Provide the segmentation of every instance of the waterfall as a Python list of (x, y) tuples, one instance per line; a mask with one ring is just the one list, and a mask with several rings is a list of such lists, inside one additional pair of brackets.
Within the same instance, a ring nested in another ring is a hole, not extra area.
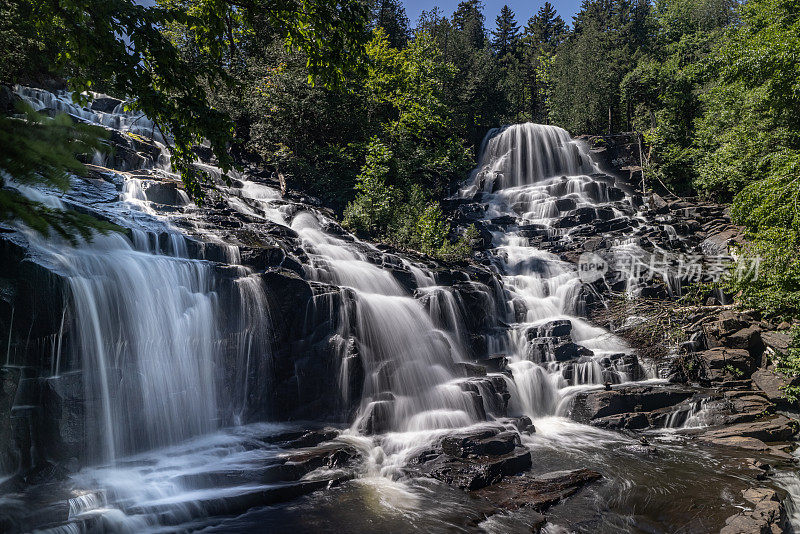
[[(553, 126), (522, 124), (495, 129), (485, 137), (479, 164), (458, 196), (463, 202), (481, 203), (481, 223), (492, 240), (481, 267), (458, 269), (409, 254), (403, 257), (350, 235), (330, 215), (243, 174), (224, 186), (217, 168), (197, 163), (212, 175), (220, 193), (208, 211), (191, 203), (166, 168), (170, 157), (157, 134), (153, 144), (158, 150), (138, 160), (142, 173), (104, 171), (102, 201), (76, 179), (76, 189), (61, 196), (19, 185), (20, 192), (54, 209), (77, 206), (103, 215), (126, 229), (74, 247), (18, 227), (36, 260), (64, 281), (65, 305), (49, 335), (50, 363), (43, 379), (56, 387), (83, 386), (83, 395), (65, 396), (82, 404), (87, 465), (60, 488), (64, 523), (50, 531), (254, 530), (268, 514), (304, 514), (317, 506), (358, 508), (364, 532), (381, 528), (372, 515), (400, 500), (411, 512), (409, 521), (470, 508), (477, 500), (426, 479), (420, 486), (409, 482), (425, 455), (434, 454), (443, 437), (502, 428), (513, 435), (513, 447), (530, 447), (538, 470), (603, 466), (609, 486), (599, 487), (597, 503), (608, 504), (607, 487), (626, 492), (639, 481), (626, 471), (629, 465), (652, 478), (652, 460), (628, 455), (629, 437), (582, 425), (565, 418), (577, 393), (648, 377), (626, 342), (585, 319), (586, 287), (570, 259), (545, 250), (542, 241), (568, 245), (574, 239), (573, 228), (558, 223), (566, 216), (585, 223), (622, 217), (627, 197), (597, 170), (586, 145)], [(147, 137), (152, 122), (119, 106), (108, 114), (78, 107), (65, 96), (19, 87), (17, 92), (37, 109), (54, 109), (106, 127)], [(308, 404), (321, 415), (311, 426), (264, 422), (272, 400), (316, 387), (335, 396)], [(666, 427), (694, 427), (708, 424), (706, 401), (694, 401), (667, 417)], [(297, 284), (303, 308), (279, 329), (281, 314), (297, 303), (271, 300), (274, 279)], [(800, 483), (794, 475), (778, 481), (796, 496)], [(611, 252), (637, 249), (632, 239), (610, 245)], [(307, 494), (303, 504), (283, 508), (279, 503)], [(337, 414), (339, 429), (319, 428)], [(659, 459), (672, 472), (673, 452)], [(793, 501), (789, 511), (797, 523), (800, 505)], [(169, 202), (152, 201), (169, 188)], [(10, 333), (5, 358), (12, 364)], [(299, 527), (328, 525), (313, 519)], [(518, 426), (524, 414), (535, 424)], [(463, 524), (441, 530), (464, 530)]]
[[(113, 174), (119, 194), (116, 200), (96, 206), (128, 232), (97, 236), (74, 247), (57, 238), (46, 238), (20, 227), (39, 259), (65, 278), (68, 303), (53, 351), (53, 378), (78, 371), (84, 388), (86, 461), (111, 461), (131, 453), (170, 445), (213, 431), (224, 424), (246, 422), (251, 388), (267, 390), (271, 349), (269, 309), (262, 281), (241, 267), (225, 297), (235, 301), (231, 304), (220, 300), (221, 279), (210, 262), (190, 258), (185, 236), (152, 208), (141, 179), (125, 173)], [(58, 95), (35, 89), (17, 88), (17, 93), (35, 109), (52, 109), (105, 127), (145, 135), (153, 126), (146, 117), (123, 111), (121, 106), (109, 113), (91, 111), (73, 104), (67, 94)], [(79, 182), (73, 182), (80, 189), (68, 195), (70, 206), (53, 192), (16, 185), (25, 196), (56, 209), (64, 209), (83, 201)], [(226, 243), (222, 248), (230, 263), (236, 263), (239, 248)], [(174, 189), (178, 205), (190, 204), (185, 192)], [(233, 363), (230, 381), (220, 379), (227, 362)], [(166, 151), (158, 135), (154, 145), (163, 154), (154, 160), (164, 161)], [(172, 181), (180, 178), (155, 169)]]
[(610, 200), (610, 185), (589, 175), (598, 171), (585, 144), (574, 140), (562, 128), (526, 123), (493, 130), (486, 137), (479, 165), (472, 174), (470, 182), (458, 193), (461, 198), (479, 197), (486, 205), (486, 220), (506, 217), (516, 222), (504, 231), (495, 231), (492, 252), (501, 271), (510, 306), (517, 311), (516, 321), (504, 335), (508, 339), (496, 345), (507, 347), (516, 395), (512, 396), (512, 408), (532, 417), (554, 414), (562, 396), (558, 391), (569, 386), (591, 386), (606, 382), (620, 383), (640, 374), (639, 369), (629, 370), (621, 361), (630, 350), (623, 341), (603, 329), (591, 325), (578, 315), (582, 310), (582, 283), (574, 266), (531, 244), (530, 233), (569, 241), (569, 230), (552, 226), (558, 217), (582, 211), (594, 216), (600, 208), (613, 213), (613, 209), (605, 206)]
[[(354, 296), (355, 318), (352, 328), (348, 325), (341, 334), (343, 338), (355, 338), (366, 373), (360, 411), (353, 428), (368, 428), (373, 432), (377, 430), (417, 431), (464, 425), (479, 420), (482, 410), (476, 406), (472, 397), (453, 383), (456, 377), (454, 363), (465, 360), (458, 336), (435, 326), (431, 314), (398, 283), (390, 272), (369, 262), (367, 254), (354, 244), (324, 233), (316, 216), (308, 212), (295, 216), (291, 225), (300, 235), (315, 267), (309, 273), (313, 278), (345, 287)], [(434, 317), (439, 315), (438, 310), (433, 310)]]
[(556, 127), (530, 123), (506, 126), (491, 130), (482, 144), (482, 151), (478, 166), (473, 173), (474, 186), (478, 190), (490, 191), (528, 185), (544, 179), (562, 175), (571, 176), (590, 173), (597, 170), (589, 156), (580, 144), (574, 141), (566, 131)]
[(99, 428), (95, 429), (102, 440), (99, 457), (110, 461), (119, 454), (173, 443), (215, 429), (217, 413), (214, 373), (215, 344), (220, 336), (217, 327), (217, 306), (210, 267), (202, 262), (156, 254), (151, 250), (138, 250), (122, 235), (97, 236), (92, 244), (76, 248), (40, 244), (41, 249), (50, 252), (53, 263), (67, 275), (72, 304), (73, 358), (83, 362), (86, 399), (97, 402)]

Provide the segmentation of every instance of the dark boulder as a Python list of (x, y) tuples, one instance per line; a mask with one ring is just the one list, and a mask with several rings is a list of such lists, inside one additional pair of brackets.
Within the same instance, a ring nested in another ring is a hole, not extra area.
[(114, 98), (103, 95), (93, 99), (90, 105), (90, 109), (95, 112), (112, 113), (123, 101), (119, 99)]
[(472, 494), (489, 501), (498, 508), (505, 511), (517, 509), (521, 507), (531, 507), (537, 510), (542, 510), (561, 501), (574, 494), (582, 487), (587, 484), (602, 478), (601, 473), (588, 469), (579, 469), (570, 471), (558, 471), (535, 476), (531, 475), (526, 475), (514, 477), (507, 477), (498, 483), (476, 491)]
[(516, 447), (509, 453), (497, 456), (482, 456), (463, 458), (454, 457), (446, 454), (442, 454), (420, 465), (418, 469), (419, 473), (439, 480), (449, 485), (467, 490), (476, 490), (497, 483), (505, 476), (514, 475), (530, 468), (532, 464), (530, 451), (523, 447)]
[(579, 422), (600, 426), (616, 428), (644, 428), (652, 425), (648, 416), (650, 412), (674, 406), (693, 396), (695, 392), (687, 388), (659, 386), (620, 386), (609, 390), (593, 391), (577, 394), (574, 398), (570, 416)]
[(359, 432), (370, 435), (385, 433), (391, 429), (393, 424), (394, 402), (391, 400), (380, 400), (369, 403), (357, 425)]

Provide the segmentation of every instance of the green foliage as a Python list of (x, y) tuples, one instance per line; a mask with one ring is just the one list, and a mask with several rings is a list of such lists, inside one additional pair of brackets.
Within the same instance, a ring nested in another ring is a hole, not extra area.
[(566, 25), (549, 2), (545, 2), (538, 12), (529, 19), (524, 31), (524, 35), (522, 39), (523, 57), (522, 64), (524, 84), (524, 88), (522, 96), (524, 109), (527, 117), (536, 122), (550, 123), (553, 69), (555, 63), (556, 51), (568, 34)]
[[(359, 46), (364, 44), (366, 11), (362, 1), (300, 0), (296, 2), (203, 0), (199, 2), (167, 1), (157, 6), (145, 6), (130, 0), (48, 0), (29, 4), (24, 0), (22, 4), (29, 18), (20, 26), (24, 29), (35, 28), (35, 36), (52, 55), (48, 69), (52, 75), (66, 75), (78, 101), (81, 91), (97, 88), (130, 99), (130, 106), (144, 112), (172, 139), (173, 165), (181, 172), (188, 193), (201, 200), (204, 177), (192, 164), (195, 158), (192, 147), (205, 139), (209, 142), (221, 168), (226, 172), (234, 165), (228, 147), (234, 133), (229, 117), (211, 104), (203, 85), (207, 80), (219, 85), (230, 81), (224, 68), (228, 52), (236, 46), (233, 25), (251, 27), (254, 23), (267, 22), (283, 38), (286, 45), (300, 48), (305, 52), (309, 77), (336, 84), (344, 77), (345, 68), (359, 58)], [(182, 44), (194, 52), (191, 56), (181, 53), (173, 39), (177, 27), (185, 28)], [(26, 77), (16, 71), (13, 81)]]
[[(4, 51), (0, 64), (0, 84), (29, 83), (61, 77), (66, 77), (76, 102), (87, 102), (86, 91), (99, 89), (129, 100), (128, 106), (146, 114), (171, 143), (172, 164), (181, 174), (188, 193), (200, 202), (206, 177), (194, 164), (194, 146), (208, 140), (219, 165), (225, 173), (234, 165), (229, 149), (235, 133), (231, 116), (212, 104), (212, 87), (231, 86), (236, 80), (227, 69), (237, 60), (239, 46), (247, 37), (266, 31), (278, 37), (285, 47), (303, 50), (307, 78), (333, 86), (341, 84), (349, 70), (363, 59), (363, 46), (368, 37), (366, 5), (359, 0), (203, 0), (199, 1), (165, 0), (154, 7), (130, 0), (21, 0), (14, 2), (0, 0), (0, 45)], [(90, 145), (89, 132), (78, 127), (67, 128), (62, 117), (48, 125), (28, 113), (26, 121), (9, 122), (3, 138), (4, 147), (9, 147), (3, 168), (17, 183), (38, 176), (47, 185), (60, 188), (68, 186), (64, 173), (82, 171), (73, 156), (75, 143)], [(59, 213), (24, 198), (19, 192), (5, 187), (2, 191), (1, 219), (20, 219), (42, 232), (49, 228), (66, 235), (72, 230), (87, 236), (96, 225), (83, 216)], [(48, 155), (37, 149), (35, 141), (47, 138), (64, 144)], [(69, 135), (77, 136), (74, 143), (69, 142)]]
[(392, 152), (376, 138), (368, 146), (366, 162), (357, 180), (358, 196), (345, 208), (344, 221), (346, 226), (391, 243), (444, 259), (460, 259), (471, 254), (470, 241), (475, 238), (474, 230), (452, 243), (449, 238), (451, 228), (438, 203), (434, 201), (415, 183), (410, 190), (405, 192), (387, 184), (397, 172)]
[(800, 308), (800, 211), (798, 204), (800, 200), (800, 161), (796, 160), (786, 170), (786, 174), (762, 179), (748, 185), (735, 196), (732, 214), (735, 220), (746, 227), (748, 231), (749, 243), (741, 252), (745, 258), (758, 262), (758, 272), (746, 277), (732, 277), (729, 283), (732, 290), (740, 292), (740, 300), (744, 305), (758, 309), (771, 316), (797, 316)]
[(387, 235), (394, 220), (399, 198), (396, 189), (387, 184), (392, 172), (392, 151), (375, 138), (367, 147), (366, 162), (357, 179), (356, 188), (358, 195), (347, 207), (344, 212), (344, 223), (351, 228), (357, 229), (372, 235)]
[(741, 292), (741, 302), (772, 315), (799, 316), (800, 311), (800, 109), (800, 57), (796, 52), (800, 47), (800, 14), (797, 1), (777, 0), (749, 0), (741, 9), (741, 23), (720, 50), (719, 83), (703, 96), (709, 109), (699, 122), (697, 137), (703, 156), (698, 167), (698, 187), (723, 197), (733, 195), (732, 218), (748, 230), (749, 244), (742, 252), (747, 257), (760, 259), (758, 277), (736, 281), (732, 286)]
[[(796, 377), (800, 376), (800, 327), (795, 326), (791, 332), (792, 340), (787, 351), (776, 353), (773, 359), (777, 371), (789, 377)], [(784, 392), (784, 396), (789, 402), (794, 403), (800, 400), (800, 386), (789, 384), (781, 388)]]
[(398, 50), (391, 47), (383, 31), (378, 31), (366, 50), (371, 61), (364, 87), (371, 116), (381, 117), (378, 127), (366, 150), (366, 162), (357, 178), (356, 189), (358, 194), (345, 210), (345, 222), (350, 227), (381, 239), (434, 255), (442, 256), (456, 254), (449, 242), (450, 227), (433, 197), (445, 191), (448, 184), (464, 175), (471, 164), (469, 152), (452, 130), (444, 88), (451, 83), (455, 73), (453, 66), (442, 61), (431, 37), (425, 33), (418, 34), (405, 50)]
[(75, 244), (78, 235), (90, 241), (95, 229), (104, 233), (116, 227), (84, 214), (47, 206), (39, 201), (28, 198), (25, 193), (29, 187), (42, 187), (63, 192), (70, 188), (70, 174), (85, 175), (85, 168), (76, 157), (90, 154), (95, 150), (105, 150), (104, 142), (105, 132), (101, 128), (75, 123), (65, 114), (51, 118), (35, 112), (30, 106), (21, 105), (21, 115), (17, 117), (0, 117), (0, 220), (20, 222), (45, 235), (53, 232)]
[(386, 35), (391, 46), (395, 48), (403, 48), (407, 43), (410, 37), (410, 32), (409, 21), (402, 3), (398, 0), (377, 0), (373, 8), (373, 18), (376, 27), (382, 28)]

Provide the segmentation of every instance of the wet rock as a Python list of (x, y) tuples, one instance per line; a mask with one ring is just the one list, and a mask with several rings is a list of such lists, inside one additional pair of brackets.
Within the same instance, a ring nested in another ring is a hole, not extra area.
[(417, 281), (414, 275), (410, 270), (395, 268), (386, 268), (386, 269), (408, 293), (413, 293), (417, 288)]
[(571, 228), (576, 226), (580, 224), (579, 218), (575, 215), (569, 215), (556, 220), (553, 224), (553, 228)]
[(387, 400), (381, 400), (370, 403), (367, 407), (363, 415), (357, 424), (359, 432), (369, 435), (384, 433), (391, 429), (393, 422), (394, 402)]
[(564, 212), (572, 210), (576, 208), (576, 203), (574, 199), (570, 198), (556, 198), (555, 203), (556, 207), (559, 211)]
[(19, 368), (2, 367), (0, 370), (0, 469), (5, 473), (10, 473), (15, 471), (18, 464), (18, 460), (13, 441), (13, 432), (11, 411), (17, 391), (21, 372)]
[(582, 487), (587, 484), (602, 478), (601, 473), (588, 469), (578, 469), (569, 471), (558, 471), (535, 476), (529, 475), (507, 477), (493, 485), (474, 491), (473, 495), (487, 500), (501, 510), (513, 510), (523, 507), (531, 507), (537, 510), (543, 510), (574, 494)]
[[(44, 445), (47, 456), (53, 459), (62, 461), (72, 458), (79, 459), (83, 457), (87, 429), (85, 428), (87, 403), (82, 375), (79, 371), (50, 378), (44, 381), (42, 388), (43, 425), (46, 430)], [(100, 429), (91, 429), (93, 434)]]
[(90, 105), (90, 110), (98, 112), (109, 113), (113, 112), (116, 107), (123, 103), (123, 101), (118, 99), (106, 96), (101, 96), (93, 99)]
[(491, 223), (496, 225), (503, 226), (513, 225), (516, 224), (517, 220), (515, 217), (508, 215), (497, 217), (491, 219)]
[(509, 453), (498, 456), (480, 456), (464, 458), (459, 458), (444, 454), (422, 464), (418, 470), (420, 474), (434, 478), (453, 486), (467, 490), (476, 490), (497, 483), (505, 476), (514, 475), (531, 467), (532, 463), (530, 451), (523, 447), (516, 447)]
[(445, 454), (458, 458), (465, 458), (486, 455), (495, 456), (509, 454), (520, 444), (518, 434), (511, 432), (500, 432), (496, 429), (488, 429), (486, 430), (479, 430), (465, 434), (446, 436), (441, 443), (442, 450)]
[(258, 271), (265, 271), (271, 267), (276, 267), (280, 266), (286, 257), (286, 254), (282, 248), (278, 246), (262, 246), (258, 248), (241, 247), (241, 260), (242, 264), (250, 267)]
[(745, 437), (754, 438), (766, 442), (778, 442), (787, 441), (793, 437), (797, 430), (796, 422), (782, 415), (774, 415), (759, 420), (731, 425), (722, 428), (709, 430), (702, 435), (702, 439), (709, 441), (722, 438), (739, 437)]
[(531, 339), (541, 337), (559, 337), (570, 336), (572, 329), (572, 323), (568, 320), (555, 320), (530, 328), (526, 333), (528, 339)]
[(526, 416), (520, 416), (522, 417), (500, 419), (497, 421), (503, 424), (508, 428), (515, 428), (519, 433), (533, 434), (536, 430), (530, 418)]
[(456, 367), (460, 369), (462, 375), (468, 377), (479, 377), (486, 376), (486, 372), (487, 370), (485, 366), (473, 363), (465, 362), (460, 362), (456, 364)]
[(482, 284), (473, 282), (459, 282), (452, 286), (453, 290), (463, 307), (463, 313), (467, 328), (473, 332), (480, 332), (492, 325), (494, 318), (491, 314), (494, 310), (492, 297), (488, 287)]
[(503, 355), (493, 355), (481, 360), (482, 363), (488, 371), (493, 372), (501, 372), (506, 370), (508, 363), (508, 358)]
[(450, 485), (467, 490), (475, 490), (498, 482), (507, 476), (516, 474), (531, 467), (531, 454), (527, 448), (520, 446), (519, 435), (515, 432), (506, 430), (502, 425), (493, 425), (462, 431), (457, 431), (443, 438), (434, 449), (424, 451), (411, 461), (409, 469), (419, 474), (440, 480)]
[(328, 428), (323, 429), (304, 431), (288, 435), (278, 436), (276, 441), (275, 439), (268, 440), (272, 442), (279, 442), (283, 448), (301, 448), (314, 447), (323, 443), (334, 439), (339, 433), (338, 429)]
[(539, 362), (554, 360), (562, 362), (568, 361), (590, 356), (594, 354), (591, 350), (587, 348), (572, 342), (568, 337), (555, 337), (551, 338), (536, 338), (531, 341), (528, 346), (527, 357), (530, 361)]
[(788, 524), (785, 510), (775, 490), (767, 488), (753, 488), (741, 491), (744, 498), (751, 506), (735, 515), (728, 518), (724, 527), (720, 530), (720, 534), (777, 534), (785, 532), (785, 528)]
[(293, 453), (287, 456), (284, 465), (291, 466), (299, 473), (305, 474), (321, 467), (333, 468), (342, 467), (359, 457), (359, 452), (354, 448), (346, 444), (338, 442), (332, 442), (322, 445), (313, 447), (308, 449)]
[(620, 428), (639, 429), (652, 426), (652, 421), (647, 417), (650, 413), (660, 409), (671, 407), (684, 401), (694, 395), (694, 391), (690, 389), (663, 386), (659, 387), (647, 386), (627, 386), (610, 389), (579, 393), (574, 398), (571, 413), (572, 418), (579, 422), (610, 428)]

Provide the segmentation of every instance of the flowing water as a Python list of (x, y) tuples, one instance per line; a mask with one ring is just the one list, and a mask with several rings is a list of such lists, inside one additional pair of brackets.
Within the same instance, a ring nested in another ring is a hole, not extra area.
[[(615, 217), (632, 212), (601, 178), (585, 147), (559, 128), (525, 123), (489, 133), (480, 161), (458, 198), (478, 198), (488, 206), (484, 217), (493, 234), (492, 260), (503, 287), (462, 281), (487, 309), (488, 353), (507, 359), (510, 373), (490, 372), (482, 379), (464, 375), (461, 365), (472, 360), (464, 309), (454, 288), (438, 284), (431, 269), (331, 229), (337, 225), (321, 212), (286, 203), (276, 189), (237, 175), (234, 187), (220, 186), (229, 208), (262, 223), (292, 228), (308, 261), (302, 268), (307, 279), (337, 287), (336, 311), (329, 297), (319, 298), (316, 312), (338, 317), (339, 397), (330, 404), (354, 409), (337, 440), (357, 448), (364, 459), (351, 481), (282, 505), (247, 507), (248, 501), (283, 487), (268, 476), (276, 463), (290, 453), (272, 437), (307, 425), (255, 423), (251, 398), (268, 399), (272, 386), (271, 306), (261, 278), (238, 263), (239, 250), (198, 225), (194, 229), (222, 248), (226, 270), (190, 251), (185, 237), (168, 215), (151, 207), (142, 178), (123, 172), (112, 173), (117, 186), (100, 204), (83, 197), (82, 185), (62, 200), (51, 192), (23, 191), (53, 206), (86, 204), (128, 229), (128, 233), (103, 236), (76, 248), (27, 234), (32, 251), (67, 280), (70, 297), (62, 316), (75, 334), (62, 350), (60, 336), (52, 377), (82, 371), (91, 437), (84, 457), (89, 466), (71, 476), (66, 493), (70, 520), (56, 531), (277, 531), (513, 531), (528, 528), (529, 518), (517, 512), (485, 518), (486, 506), (464, 493), (426, 479), (409, 478), (404, 468), (411, 457), (454, 428), (474, 428), (506, 414), (501, 392), (508, 391), (508, 414), (530, 416), (538, 430), (522, 442), (532, 450), (537, 472), (588, 467), (602, 471), (606, 482), (553, 509), (549, 531), (565, 526), (576, 530), (702, 532), (734, 512), (740, 483), (735, 466), (670, 434), (659, 435), (659, 458), (640, 453), (633, 438), (580, 425), (567, 419), (573, 395), (611, 383), (648, 380), (658, 384), (655, 372), (638, 361), (623, 340), (583, 319), (584, 287), (574, 267), (531, 244), (530, 233), (569, 240), (569, 233), (553, 224), (566, 211), (585, 209)], [(146, 135), (154, 129), (146, 118), (117, 109), (109, 113), (91, 112), (48, 92), (20, 88), (20, 94), (37, 109), (54, 109), (119, 131)], [(153, 134), (161, 153), (142, 164), (158, 177), (171, 179), (163, 137)], [(671, 426), (700, 424), (700, 405), (670, 419)], [(351, 354), (358, 354), (364, 377), (362, 391), (353, 392)], [(416, 290), (400, 283), (391, 270), (411, 272)], [(176, 204), (190, 205), (181, 191)], [(492, 223), (500, 217), (512, 222), (503, 226)], [(314, 482), (314, 471), (302, 480)]]

